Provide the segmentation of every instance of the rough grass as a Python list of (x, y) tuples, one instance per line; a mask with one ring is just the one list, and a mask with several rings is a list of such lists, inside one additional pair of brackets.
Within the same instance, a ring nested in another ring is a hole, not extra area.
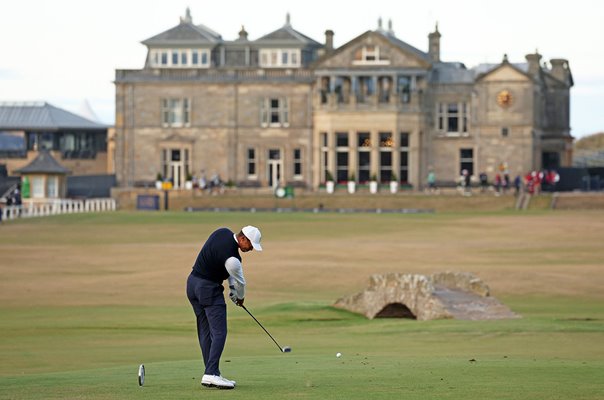
[[(604, 397), (601, 373), (604, 367), (604, 249), (601, 245), (604, 212), (555, 212), (407, 215), (148, 213), (119, 213), (96, 215), (73, 215), (5, 223), (0, 232), (0, 399), (42, 399), (205, 398), (324, 399), (408, 398), (479, 399), (596, 399)], [(198, 387), (202, 368), (191, 309), (184, 296), (184, 282), (201, 243), (218, 225), (236, 228), (249, 223), (262, 227), (264, 252), (243, 255), (249, 289), (246, 305), (282, 345), (292, 345), (292, 354), (280, 354), (274, 344), (243, 310), (229, 306), (229, 338), (221, 367), (224, 375), (239, 382), (236, 390), (226, 393)], [(370, 274), (385, 272), (428, 273), (445, 270), (475, 272), (491, 286), (492, 293), (524, 318), (499, 321), (415, 321), (395, 319), (371, 320), (329, 306), (339, 297), (362, 290)], [(147, 384), (140, 389), (135, 380), (139, 363), (147, 366)]]

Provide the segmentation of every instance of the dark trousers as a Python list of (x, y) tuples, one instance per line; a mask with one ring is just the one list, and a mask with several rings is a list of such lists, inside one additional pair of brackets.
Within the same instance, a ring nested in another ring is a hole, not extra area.
[(205, 366), (205, 375), (221, 375), (219, 367), (219, 362), (225, 345), (227, 334), (227, 315), (223, 292), (223, 286), (219, 284), (198, 277), (190, 274), (187, 281), (187, 296), (192, 306), (196, 317), (198, 338)]

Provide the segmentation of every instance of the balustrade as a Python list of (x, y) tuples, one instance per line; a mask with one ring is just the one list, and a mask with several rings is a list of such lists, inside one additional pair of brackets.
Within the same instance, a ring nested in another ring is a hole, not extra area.
[(115, 211), (117, 206), (114, 198), (94, 198), (92, 199), (77, 200), (69, 199), (60, 199), (37, 203), (33, 201), (26, 201), (23, 205), (17, 206), (8, 206), (0, 208), (0, 212), (2, 217), (2, 221), (12, 220), (18, 218), (40, 217), (54, 215), (75, 213)]

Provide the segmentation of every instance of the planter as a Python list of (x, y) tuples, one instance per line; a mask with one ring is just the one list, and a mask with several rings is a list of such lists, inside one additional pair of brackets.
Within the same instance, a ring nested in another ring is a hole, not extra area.
[(193, 182), (191, 181), (185, 181), (185, 189), (188, 190), (192, 190), (193, 186)]
[(370, 181), (369, 185), (369, 189), (371, 194), (376, 194), (378, 191), (378, 182), (376, 181)]
[(397, 193), (399, 187), (399, 183), (396, 181), (391, 181), (390, 184), (390, 192), (394, 194), (395, 193)]
[(347, 183), (347, 187), (348, 193), (352, 194), (355, 193), (356, 189), (356, 182), (354, 181), (348, 181)]
[(161, 190), (162, 188), (162, 181), (158, 180), (155, 182), (155, 186), (157, 190)]
[(334, 191), (335, 183), (332, 181), (327, 181), (325, 185), (326, 191), (327, 193), (332, 194)]

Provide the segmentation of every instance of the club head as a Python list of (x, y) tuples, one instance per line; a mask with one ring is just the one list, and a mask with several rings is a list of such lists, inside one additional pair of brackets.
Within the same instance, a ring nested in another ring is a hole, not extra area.
[(285, 346), (282, 348), (282, 352), (284, 353), (288, 353), (292, 351), (291, 347), (289, 346)]

